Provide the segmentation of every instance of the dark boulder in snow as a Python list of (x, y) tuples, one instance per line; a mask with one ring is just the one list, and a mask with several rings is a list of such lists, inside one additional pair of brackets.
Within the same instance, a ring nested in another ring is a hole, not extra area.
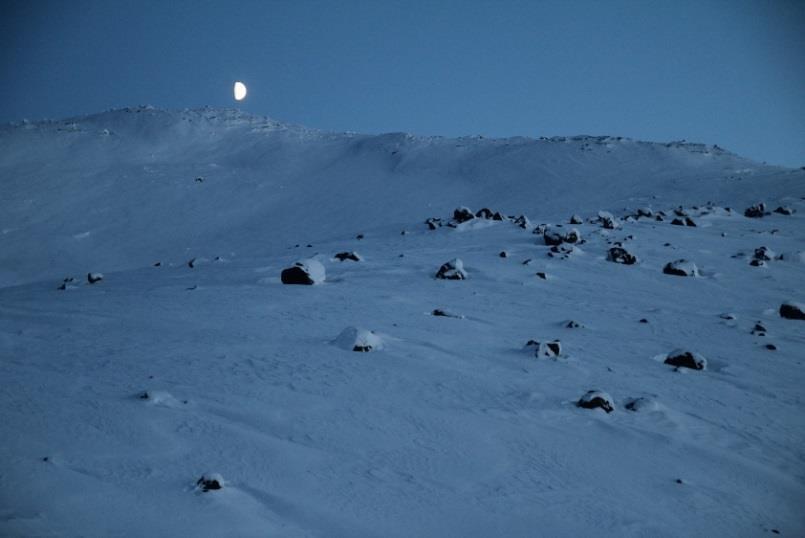
[(637, 257), (630, 253), (625, 249), (621, 247), (613, 247), (608, 250), (607, 256), (607, 260), (611, 262), (629, 265), (635, 264), (638, 260)]
[(281, 280), (283, 284), (313, 285), (322, 283), (325, 279), (325, 268), (320, 262), (314, 259), (297, 261), (292, 267), (284, 269), (281, 274)]
[(462, 207), (456, 208), (453, 213), (453, 220), (459, 224), (471, 220), (475, 218), (475, 216), (471, 210), (466, 207)]
[(440, 227), (442, 226), (442, 222), (440, 218), (434, 217), (429, 217), (425, 222), (429, 229), (431, 230), (435, 230)]
[(583, 326), (581, 323), (577, 322), (574, 320), (570, 320), (565, 323), (565, 327), (570, 329), (583, 328)]
[(744, 216), (750, 218), (759, 218), (763, 217), (766, 213), (766, 208), (765, 203), (760, 202), (755, 205), (751, 206), (744, 211)]
[(367, 352), (379, 350), (383, 348), (383, 342), (380, 336), (371, 331), (354, 327), (346, 327), (339, 335), (334, 342), (338, 347), (348, 351), (361, 352)]
[(440, 267), (435, 276), (437, 279), (458, 280), (463, 280), (467, 278), (467, 273), (464, 271), (462, 259), (456, 258), (445, 263)]
[(754, 326), (751, 332), (752, 335), (762, 336), (766, 336), (767, 329), (759, 320)]
[(535, 357), (550, 358), (558, 358), (561, 354), (561, 344), (559, 340), (541, 342), (534, 340), (529, 340), (525, 346), (526, 350), (533, 351)]
[(692, 262), (684, 259), (680, 259), (666, 264), (663, 269), (663, 273), (668, 275), (694, 277), (699, 276), (698, 267)]
[(696, 227), (696, 223), (689, 217), (685, 217), (683, 218), (674, 218), (671, 223), (672, 225)]
[(224, 484), (223, 477), (218, 473), (206, 473), (197, 480), (196, 485), (202, 492), (206, 492), (223, 489)]
[(508, 252), (504, 250), (499, 253), (499, 257), (504, 258), (508, 258)]
[(91, 272), (87, 274), (87, 280), (89, 284), (94, 284), (101, 281), (104, 277), (102, 273), (93, 273)]
[(775, 255), (774, 251), (764, 246), (762, 246), (754, 250), (753, 258), (756, 260), (765, 261), (770, 261), (774, 259)]
[(348, 260), (358, 262), (362, 260), (361, 256), (354, 251), (350, 252), (345, 252), (335, 254), (334, 258), (342, 262)]
[(503, 215), (499, 212), (492, 212), (492, 210), (488, 208), (483, 208), (475, 213), (475, 217), (488, 220), (502, 221), (504, 219)]
[(437, 317), (449, 317), (459, 319), (463, 319), (465, 316), (458, 314), (442, 309), (434, 309), (430, 314)]
[(779, 312), (780, 316), (787, 319), (798, 320), (805, 320), (805, 305), (799, 303), (791, 302), (787, 302), (780, 305)]
[(705, 358), (698, 353), (682, 350), (674, 350), (666, 356), (664, 363), (679, 368), (687, 368), (695, 370), (705, 370), (707, 362)]
[(608, 229), (615, 229), (620, 227), (620, 223), (617, 218), (610, 213), (605, 211), (599, 211), (595, 220), (595, 222), (599, 223), (603, 228)]
[(653, 211), (649, 208), (644, 208), (638, 208), (636, 214), (637, 218), (651, 218), (655, 217)]
[(531, 226), (530, 223), (529, 219), (524, 215), (520, 215), (520, 216), (515, 219), (514, 219), (513, 223), (519, 227), (523, 229), (527, 229)]
[(583, 224), (583, 219), (579, 216), (577, 214), (573, 214), (569, 220), (570, 225), (571, 224), (578, 225)]
[(601, 408), (607, 413), (614, 411), (614, 405), (611, 396), (605, 392), (597, 390), (590, 390), (579, 399), (577, 403), (578, 408), (591, 409)]
[(544, 279), (542, 280), (547, 280), (548, 277), (546, 273), (544, 272), (538, 272), (534, 274), (539, 278)]
[(573, 244), (582, 242), (582, 238), (581, 234), (578, 229), (573, 228), (567, 232), (563, 238), (564, 242)]
[(788, 216), (792, 215), (795, 211), (794, 209), (787, 206), (778, 206), (774, 211), (774, 213), (780, 214)]
[(562, 244), (564, 240), (564, 235), (560, 232), (554, 229), (546, 229), (543, 234), (543, 239), (546, 245), (553, 246)]

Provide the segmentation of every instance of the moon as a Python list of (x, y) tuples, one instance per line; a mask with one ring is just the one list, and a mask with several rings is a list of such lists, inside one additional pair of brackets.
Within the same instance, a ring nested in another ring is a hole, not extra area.
[(245, 99), (247, 94), (247, 89), (244, 83), (240, 81), (235, 81), (233, 90), (234, 92), (234, 97), (236, 101), (241, 101)]

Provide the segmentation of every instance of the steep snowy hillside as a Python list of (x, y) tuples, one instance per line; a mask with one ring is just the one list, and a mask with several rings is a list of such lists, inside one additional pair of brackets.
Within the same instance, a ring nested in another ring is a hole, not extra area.
[(383, 536), (527, 537), (540, 536), (683, 537), (805, 535), (805, 418), (802, 394), (805, 377), (805, 272), (805, 171), (761, 166), (710, 145), (648, 143), (609, 137), (487, 140), (323, 133), (228, 111), (164, 112), (140, 107), (67, 121), (8, 126), (0, 137), (0, 536)]
[(0, 130), (0, 178), (4, 190), (0, 202), (0, 286), (101, 267), (107, 270), (139, 267), (180, 252), (193, 257), (209, 247), (228, 252), (235, 246), (263, 253), (280, 251), (289, 245), (342, 237), (388, 225), (395, 229), (434, 214), (445, 214), (458, 205), (493, 206), (547, 220), (564, 218), (571, 213), (654, 205), (659, 194), (665, 206), (710, 202), (738, 206), (791, 194), (802, 177), (784, 169), (760, 166), (714, 147), (679, 143), (660, 144), (605, 137), (538, 139), (421, 138), (403, 134), (372, 136), (324, 133), (286, 125), (228, 110), (169, 112), (137, 107), (72, 120), (8, 126)]

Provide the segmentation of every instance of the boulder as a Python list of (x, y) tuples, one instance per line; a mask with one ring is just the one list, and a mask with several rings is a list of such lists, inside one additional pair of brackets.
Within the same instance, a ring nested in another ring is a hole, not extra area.
[(524, 215), (519, 215), (513, 222), (514, 224), (523, 229), (527, 229), (531, 226), (530, 223), (529, 219)]
[(605, 211), (599, 211), (597, 215), (597, 221), (603, 228), (608, 229), (615, 229), (621, 226), (617, 218), (610, 213)]
[(350, 252), (345, 252), (335, 254), (334, 258), (342, 262), (348, 260), (357, 262), (362, 261), (362, 257), (354, 251)]
[(94, 284), (103, 280), (104, 276), (102, 273), (93, 273), (91, 272), (87, 274), (87, 280), (89, 284)]
[(525, 348), (533, 352), (535, 357), (544, 358), (558, 358), (561, 354), (561, 345), (559, 340), (541, 342), (534, 340), (530, 340), (526, 343)]
[(453, 220), (458, 224), (474, 219), (475, 215), (467, 207), (463, 207), (456, 208), (453, 213)]
[(607, 260), (613, 262), (628, 265), (636, 264), (638, 260), (637, 257), (630, 253), (625, 249), (621, 247), (613, 247), (608, 250), (607, 256)]
[(383, 342), (380, 336), (369, 330), (353, 327), (346, 327), (335, 340), (334, 344), (343, 349), (348, 351), (361, 352), (367, 352), (379, 350), (383, 348)]
[(432, 316), (439, 317), (449, 317), (459, 319), (464, 319), (463, 315), (458, 314), (442, 309), (434, 309), (431, 313)]
[(554, 229), (547, 229), (544, 231), (543, 238), (545, 244), (550, 246), (563, 244), (564, 239), (564, 235), (560, 232)]
[(583, 219), (579, 216), (577, 214), (573, 214), (569, 220), (569, 223), (574, 225), (578, 225), (583, 224)]
[(770, 249), (764, 246), (762, 246), (754, 250), (753, 258), (757, 260), (766, 261), (772, 261), (775, 257), (775, 253)]
[(663, 363), (680, 368), (686, 368), (696, 370), (702, 370), (706, 369), (707, 361), (704, 357), (697, 353), (678, 349), (668, 353)]
[(202, 492), (206, 492), (223, 489), (224, 481), (222, 477), (219, 473), (206, 473), (197, 480), (196, 485)]
[(467, 278), (467, 273), (464, 271), (462, 259), (456, 258), (445, 263), (440, 267), (435, 276), (437, 279), (458, 280), (463, 280)]
[(325, 268), (318, 260), (312, 259), (297, 261), (293, 266), (283, 270), (281, 274), (281, 280), (283, 284), (317, 285), (325, 281)]
[(424, 223), (428, 226), (429, 230), (435, 230), (443, 225), (440, 218), (434, 217), (429, 217)]
[(779, 312), (780, 316), (787, 319), (798, 320), (805, 320), (805, 305), (799, 303), (791, 302), (787, 302), (780, 305)]
[(605, 392), (597, 390), (590, 390), (579, 399), (577, 403), (578, 408), (591, 409), (601, 408), (607, 413), (611, 413), (615, 408), (611, 396)]
[(637, 211), (636, 216), (639, 218), (652, 218), (655, 216), (654, 215), (653, 211), (649, 208), (638, 208)]
[(744, 211), (744, 216), (750, 218), (762, 218), (766, 213), (766, 205), (762, 202), (760, 202), (752, 206), (751, 206)]
[(774, 211), (774, 213), (789, 216), (796, 212), (795, 211), (794, 209), (787, 206), (778, 206)]
[(499, 257), (504, 258), (508, 258), (508, 252), (504, 250), (499, 253)]
[(680, 259), (666, 264), (663, 269), (663, 273), (669, 275), (694, 277), (699, 276), (699, 272), (695, 263), (684, 259)]
[(574, 244), (582, 242), (582, 238), (581, 234), (578, 229), (573, 228), (565, 234), (563, 238), (564, 242)]

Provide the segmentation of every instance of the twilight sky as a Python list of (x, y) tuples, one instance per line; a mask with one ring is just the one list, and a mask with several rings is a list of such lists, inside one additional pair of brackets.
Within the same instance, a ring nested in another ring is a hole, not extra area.
[(371, 133), (402, 131), (425, 135), (545, 136), (584, 134), (606, 134), (661, 141), (684, 139), (717, 144), (756, 160), (797, 167), (805, 165), (805, 1), (690, 0), (488, 1), (407, 0), (254, 1), (166, 0), (28, 1), (4, 0), (0, 4), (0, 121), (65, 117), (146, 103), (162, 108), (235, 107), (230, 86), (237, 78), (248, 84), (249, 96), (240, 109), (313, 128)]

